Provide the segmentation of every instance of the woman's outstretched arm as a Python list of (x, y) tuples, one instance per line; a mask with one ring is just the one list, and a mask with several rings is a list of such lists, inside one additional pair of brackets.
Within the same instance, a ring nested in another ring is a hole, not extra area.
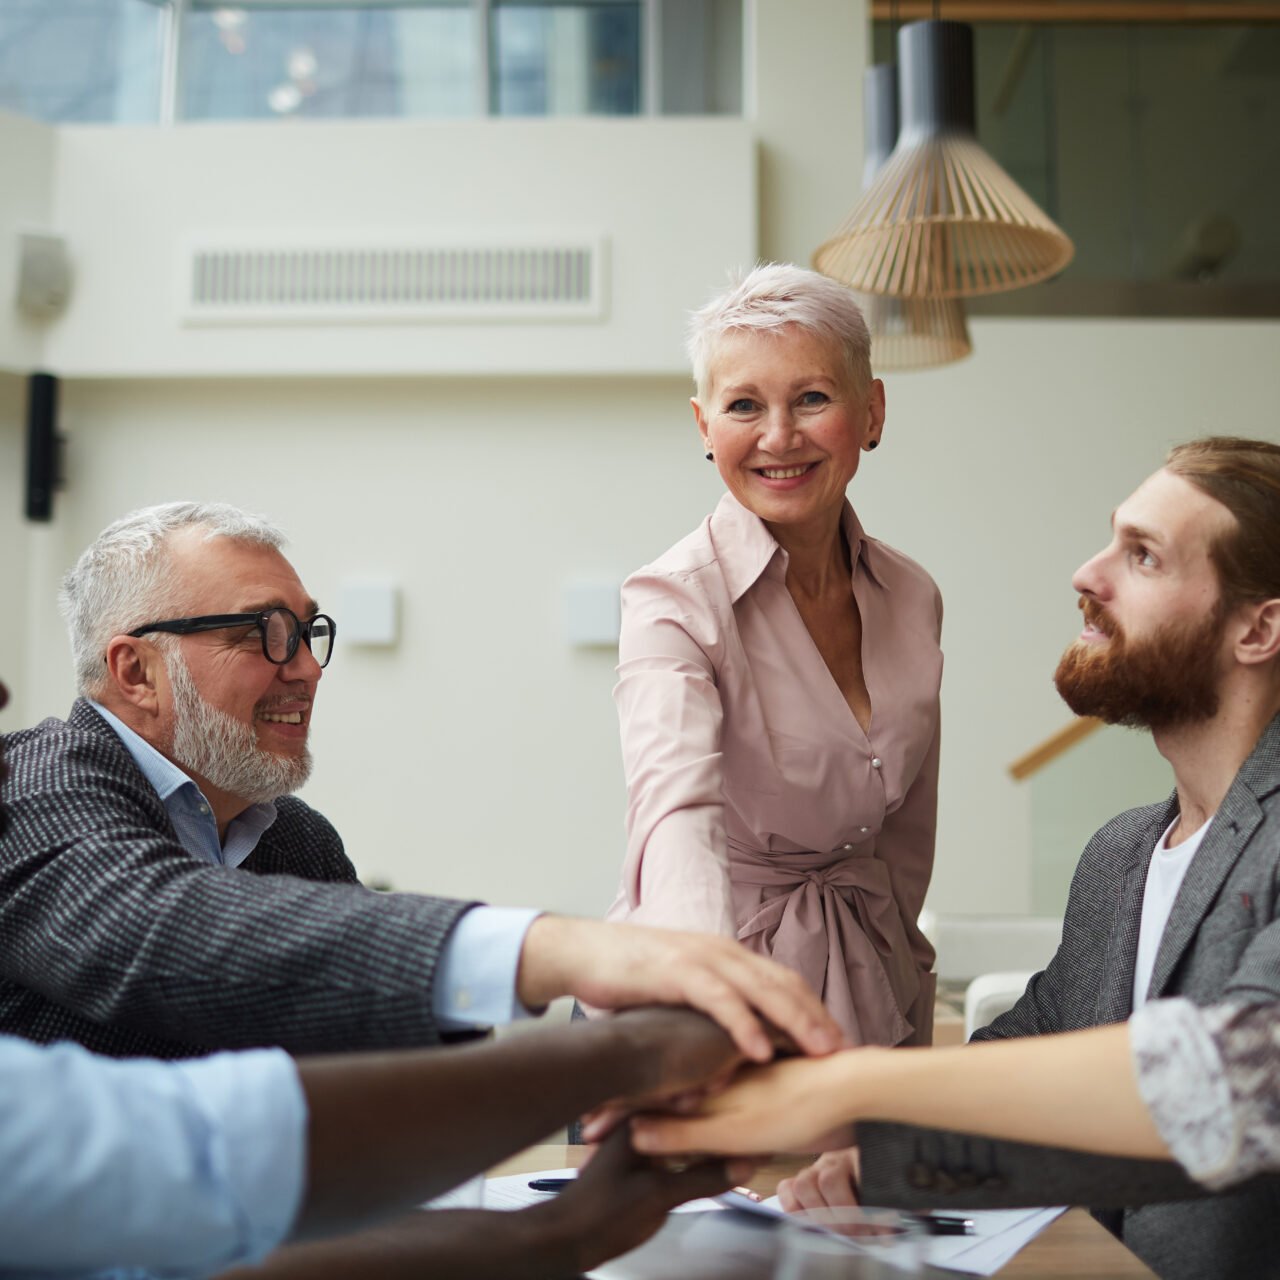
[(824, 1059), (790, 1060), (745, 1070), (728, 1089), (706, 1099), (699, 1116), (641, 1116), (632, 1121), (635, 1146), (644, 1153), (815, 1151), (849, 1144), (849, 1125), (861, 1120), (887, 1120), (1113, 1155), (1169, 1158), (1169, 1151), (1143, 1102), (1132, 1061), (1127, 1025), (1120, 1024), (1078, 1032), (938, 1049), (861, 1049), (841, 1052)]

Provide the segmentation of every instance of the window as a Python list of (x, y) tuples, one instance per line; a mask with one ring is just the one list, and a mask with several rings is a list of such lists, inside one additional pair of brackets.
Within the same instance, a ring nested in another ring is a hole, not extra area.
[(158, 120), (389, 117), (427, 118), (566, 115), (733, 114), (741, 111), (742, 0), (345, 0), (20, 0), (0, 0), (0, 108), (49, 121), (145, 122)]
[(498, 115), (590, 114), (635, 115), (642, 112), (641, 71), (642, 6), (638, 3), (530, 3), (525, 0), (497, 0), (491, 10), (491, 113)]
[(341, 8), (300, 5), (268, 7), (216, 4), (195, 0), (184, 13), (181, 30), (180, 117), (188, 119), (217, 119), (433, 116), (442, 117), (476, 115), (477, 49), (474, 14), (468, 4), (430, 4), (407, 9), (371, 5)]
[(46, 121), (135, 123), (156, 120), (160, 95), (164, 20), (160, 9), (144, 0), (0, 0), (0, 109)]

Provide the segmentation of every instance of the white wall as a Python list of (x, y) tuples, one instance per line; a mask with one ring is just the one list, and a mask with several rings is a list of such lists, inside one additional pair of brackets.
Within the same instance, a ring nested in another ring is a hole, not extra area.
[(749, 28), (749, 98), (760, 151), (760, 248), (764, 258), (807, 263), (811, 254), (840, 224), (859, 194), (863, 149), (861, 114), (863, 69), (868, 62), (868, 7), (865, 0), (753, 0)]
[[(340, 650), (323, 684), (315, 725), (318, 770), (307, 797), (336, 820), (363, 872), (406, 886), (594, 911), (608, 900), (621, 852), (622, 793), (612, 706), (612, 655), (567, 647), (560, 612), (564, 582), (577, 577), (619, 577), (689, 529), (717, 498), (718, 482), (699, 454), (682, 378), (540, 380), (512, 379), (93, 381), (72, 384), (65, 400), (75, 478), (52, 531), (38, 530), (28, 601), (42, 637), (18, 673), (30, 688), (23, 719), (62, 712), (71, 694), (65, 654), (49, 604), (55, 577), (103, 524), (127, 507), (182, 495), (226, 499), (272, 513), (289, 528), (303, 581), (328, 604), (345, 578), (388, 574), (404, 591), (404, 639), (395, 651)], [(1276, 325), (983, 322), (975, 326), (976, 356), (953, 370), (893, 379), (885, 446), (867, 461), (852, 490), (867, 527), (916, 556), (938, 577), (946, 602), (941, 842), (930, 905), (939, 912), (1023, 911), (1030, 901), (1028, 791), (1007, 779), (1005, 765), (1068, 719), (1048, 678), (1077, 621), (1070, 572), (1103, 541), (1111, 508), (1151, 470), (1171, 441), (1216, 428), (1274, 437)]]
[[(245, 168), (227, 162), (231, 133), (218, 134), (219, 172), (204, 176), (181, 153), (214, 146), (201, 128), (145, 139), (140, 131), (70, 130), (56, 207), (83, 227), (99, 189), (112, 226), (81, 264), (84, 286), (50, 346), (75, 367), (65, 391), (70, 480), (51, 528), (28, 530), (18, 521), (21, 385), (0, 380), (0, 587), (20, 599), (22, 646), (0, 625), (2, 672), (23, 694), (0, 728), (64, 712), (72, 689), (52, 600), (57, 576), (104, 523), (131, 506), (185, 495), (229, 499), (274, 514), (291, 532), (302, 578), (328, 604), (346, 577), (389, 574), (404, 588), (405, 636), (389, 653), (341, 648), (323, 685), (315, 725), (318, 770), (306, 796), (336, 820), (363, 872), (403, 886), (598, 912), (611, 896), (622, 847), (622, 794), (607, 652), (570, 650), (561, 636), (560, 595), (567, 578), (623, 575), (688, 530), (715, 502), (719, 485), (698, 451), (684, 377), (672, 374), (680, 308), (699, 300), (729, 262), (707, 262), (714, 218), (724, 218), (723, 256), (732, 261), (744, 239), (742, 189), (752, 157), (707, 158), (686, 199), (700, 255), (684, 272), (659, 253), (616, 295), (639, 361), (630, 376), (426, 376), (445, 331), (351, 336), (369, 356), (380, 339), (423, 359), (418, 377), (299, 377), (300, 336), (264, 333), (235, 355), (275, 377), (143, 377), (122, 355), (138, 352), (172, 374), (184, 366), (152, 306), (139, 307), (117, 265), (167, 253), (173, 231), (198, 210), (207, 223), (263, 216), (266, 185), (331, 197), (353, 217), (361, 201), (385, 220), (408, 220), (424, 189), (393, 165), (358, 168), (378, 196), (348, 192), (355, 125), (239, 133), (256, 158)], [(941, 835), (931, 906), (938, 912), (1025, 911), (1030, 903), (1029, 800), (1004, 767), (1067, 719), (1048, 678), (1076, 623), (1070, 571), (1102, 542), (1110, 509), (1157, 464), (1169, 442), (1214, 429), (1276, 438), (1280, 324), (990, 320), (974, 322), (975, 356), (949, 369), (889, 381), (889, 432), (852, 489), (867, 528), (919, 558), (939, 579), (946, 601)], [(841, 217), (859, 167), (853, 149), (862, 36), (840, 45), (852, 7), (841, 0), (759, 0), (756, 135), (783, 168), (762, 165), (760, 198), (745, 196), (767, 254), (803, 258)], [(636, 237), (679, 243), (670, 183), (689, 175), (691, 157), (627, 164), (628, 124), (598, 122), (593, 129), (617, 128), (618, 156), (596, 148), (611, 206)], [(173, 190), (138, 167), (144, 154), (165, 156), (196, 189)], [(397, 149), (417, 127), (382, 124), (361, 135)], [(802, 108), (806, 93), (828, 113), (816, 122)]]
[[(610, 696), (612, 655), (571, 651), (562, 639), (561, 591), (571, 576), (620, 576), (681, 532), (715, 496), (715, 484), (686, 419), (684, 380), (577, 380), (548, 386), (532, 380), (415, 379), (392, 382), (81, 382), (68, 389), (66, 415), (77, 479), (59, 506), (56, 575), (113, 515), (136, 505), (182, 495), (228, 500), (271, 513), (290, 531), (298, 570), (323, 605), (333, 607), (344, 578), (390, 576), (403, 590), (403, 641), (395, 651), (340, 649), (321, 687), (315, 724), (316, 775), (307, 797), (335, 819), (363, 873), (412, 887), (597, 911), (605, 905), (621, 854), (621, 785)], [(71, 693), (64, 645), (49, 620), (49, 640), (20, 673), (35, 685), (24, 718), (64, 711)], [(53, 577), (32, 585), (33, 613), (52, 589)]]
[(19, 271), (18, 236), (23, 232), (45, 232), (58, 230), (52, 214), (53, 176), (58, 138), (57, 130), (43, 124), (0, 112), (0, 370), (29, 370), (41, 362), (45, 325), (31, 322), (14, 307)]
[[(68, 377), (270, 374), (576, 373), (675, 372), (681, 368), (680, 317), (730, 265), (752, 260), (756, 252), (755, 150), (751, 127), (741, 119), (645, 120), (566, 120), (200, 124), (175, 128), (78, 126), (60, 130), (52, 214), (65, 229), (79, 257), (74, 306), (49, 329), (45, 362)], [(609, 312), (601, 322), (416, 324), (183, 327), (177, 315), (185, 240), (211, 234), (275, 240), (295, 235), (394, 244), (439, 236), (602, 235), (608, 239)]]

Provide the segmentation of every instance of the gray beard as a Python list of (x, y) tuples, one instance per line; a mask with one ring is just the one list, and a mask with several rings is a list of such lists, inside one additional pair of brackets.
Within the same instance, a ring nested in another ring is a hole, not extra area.
[(253, 728), (210, 705), (198, 691), (183, 656), (176, 649), (163, 655), (173, 695), (175, 726), (170, 752), (176, 763), (203, 778), (218, 790), (253, 804), (271, 801), (302, 788), (309, 776), (313, 764), (309, 750), (296, 757), (276, 755), (259, 747)]

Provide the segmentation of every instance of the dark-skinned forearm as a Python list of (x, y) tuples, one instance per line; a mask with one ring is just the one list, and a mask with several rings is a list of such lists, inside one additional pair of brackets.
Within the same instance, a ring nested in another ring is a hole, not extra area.
[(650, 1044), (647, 1052), (629, 1033), (627, 1016), (586, 1025), (531, 1031), (505, 1041), (426, 1051), (303, 1060), (298, 1065), (310, 1112), (307, 1198), (296, 1229), (302, 1235), (350, 1230), (374, 1216), (422, 1202), (540, 1139), (564, 1123), (607, 1100), (652, 1088), (655, 1055)]

